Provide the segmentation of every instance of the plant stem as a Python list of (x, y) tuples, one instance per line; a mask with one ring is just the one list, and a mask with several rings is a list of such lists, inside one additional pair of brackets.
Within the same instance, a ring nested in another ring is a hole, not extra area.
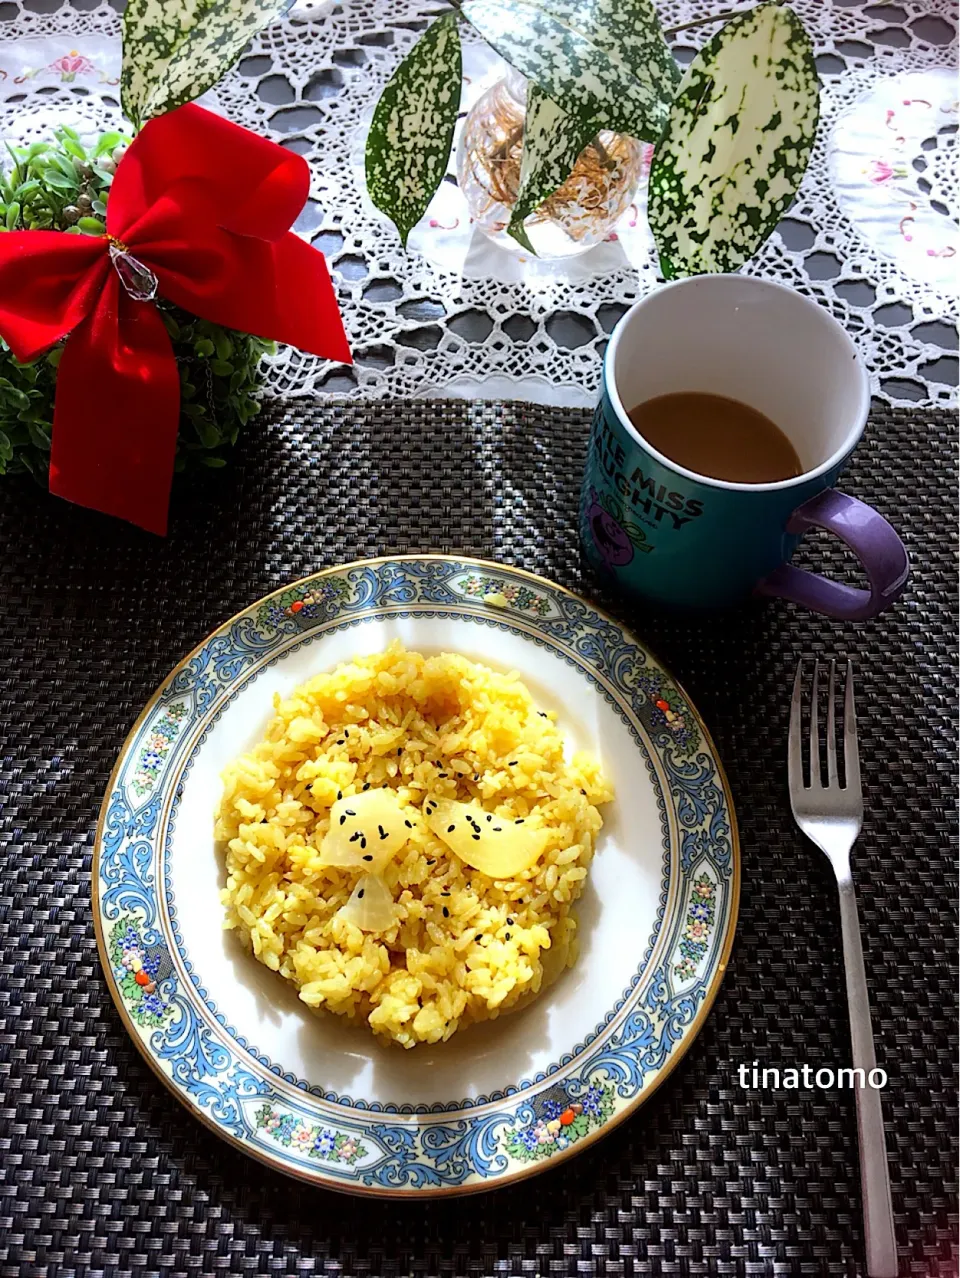
[[(728, 11), (715, 15), (690, 21), (665, 30), (664, 34), (669, 37), (688, 30), (735, 18), (750, 11), (746, 9)], [(456, 0), (458, 7), (461, 0)], [(450, 0), (452, 4), (455, 0)]]
[(507, 160), (513, 148), (523, 135), (524, 129), (523, 122), (513, 128), (510, 133), (498, 147), (490, 153), (490, 159), (496, 161)]
[(614, 169), (615, 165), (609, 153), (600, 140), (599, 135), (593, 138), (591, 144), (597, 153), (602, 167), (608, 170)]

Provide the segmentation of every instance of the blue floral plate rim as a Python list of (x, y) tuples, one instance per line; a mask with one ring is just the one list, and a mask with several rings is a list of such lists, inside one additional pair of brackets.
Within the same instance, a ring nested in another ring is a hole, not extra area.
[[(631, 1115), (671, 1073), (694, 1041), (713, 1005), (732, 950), (739, 905), (741, 862), (738, 828), (729, 784), (707, 727), (686, 693), (656, 656), (620, 621), (574, 591), (526, 570), (473, 556), (424, 553), (380, 556), (325, 568), (278, 588), (246, 606), (214, 630), (166, 675), (124, 739), (100, 809), (93, 857), (92, 892), (97, 945), (112, 998), (127, 1032), (152, 1070), (191, 1113), (227, 1142), (288, 1175), (335, 1190), (378, 1196), (433, 1196), (490, 1190), (540, 1172), (582, 1151)], [(135, 810), (125, 834), (116, 828), (117, 787), (141, 731), (173, 688), (189, 686), (190, 668), (202, 669), (217, 644), (225, 645), (246, 622), (246, 634), (268, 615), (301, 621), (302, 604), (347, 581), (362, 582), (354, 609), (370, 607), (371, 589), (417, 588), (418, 573), (430, 603), (440, 588), (469, 601), (451, 586), (457, 576), (474, 601), (504, 610), (531, 608), (538, 617), (573, 615), (575, 624), (618, 633), (636, 655), (637, 668), (656, 681), (647, 702), (660, 690), (658, 726), (692, 733), (715, 802), (709, 825), (684, 835), (683, 908), (688, 909), (686, 937), (709, 935), (701, 921), (722, 919), (712, 943), (687, 941), (697, 956), (712, 948), (703, 967), (709, 978), (700, 989), (688, 958), (658, 965), (649, 1011), (637, 1007), (610, 1048), (586, 1063), (591, 1073), (565, 1079), (560, 1090), (549, 1077), (536, 1097), (509, 1108), (475, 1119), (443, 1128), (443, 1113), (355, 1111), (355, 1123), (311, 1124), (311, 1114), (277, 1113), (261, 1081), (232, 1061), (214, 1102), (193, 1095), (158, 1062), (149, 1018), (155, 1005), (163, 1008), (165, 976), (155, 950), (164, 943), (147, 916), (129, 923), (104, 916), (103, 854), (123, 847), (123, 838), (148, 834), (157, 809), (152, 799)], [(667, 1010), (679, 1018), (676, 1036), (651, 1066), (650, 1027)], [(136, 980), (136, 1016), (122, 992)], [(677, 979), (690, 981), (687, 998), (673, 988)]]

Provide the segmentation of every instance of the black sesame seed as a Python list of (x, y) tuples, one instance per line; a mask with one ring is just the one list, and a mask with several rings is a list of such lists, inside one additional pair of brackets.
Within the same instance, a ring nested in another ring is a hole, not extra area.
[(435, 864), (435, 859), (427, 859), (426, 862), (427, 865), (431, 866)]
[(441, 892), (441, 896), (445, 897), (449, 897), (451, 895), (450, 894), (449, 890), (444, 890)]
[(515, 921), (513, 917), (508, 917), (506, 921), (508, 925), (513, 925)]
[(585, 796), (586, 794), (586, 790), (581, 788), (580, 793)]
[(480, 837), (481, 837), (479, 833), (474, 833), (472, 837), (474, 841), (480, 841)]
[(341, 745), (345, 743), (345, 738), (338, 738), (336, 744)]
[(342, 791), (338, 789), (337, 794), (337, 799), (338, 801), (342, 800)]
[(518, 762), (517, 760), (513, 760), (508, 763), (508, 766), (517, 766)]
[(438, 772), (438, 777), (442, 779), (447, 779), (447, 775), (449, 775), (445, 772)]
[(512, 933), (508, 932), (505, 934), (505, 938), (508, 942), (511, 938), (511, 934)]
[(388, 838), (388, 834), (381, 825), (378, 825), (378, 830), (380, 839), (384, 840)]
[(347, 815), (355, 817), (357, 815), (355, 811), (347, 809), (345, 811)]
[(362, 899), (364, 895), (364, 889), (360, 889), (358, 893), (358, 899)]
[(350, 843), (354, 842), (361, 838), (361, 831), (356, 831), (350, 838)]
[(404, 823), (406, 827), (412, 829), (414, 824), (410, 821), (405, 819)]
[(448, 828), (447, 832), (449, 833), (454, 832), (455, 828), (455, 824), (451, 824)]
[(370, 789), (370, 784), (369, 782), (365, 782), (362, 787), (362, 789), (364, 792)]
[(361, 849), (365, 849), (366, 845), (366, 838), (362, 835), (360, 843)]
[(402, 755), (403, 751), (403, 747), (398, 747), (396, 752), (398, 757)]
[(492, 832), (502, 832), (502, 827), (494, 827), (494, 831)]
[(517, 818), (519, 819), (515, 819), (515, 824), (522, 824), (524, 819), (522, 818)]
[(339, 821), (339, 822), (341, 826), (345, 823), (347, 819), (345, 815), (341, 815)]
[(486, 819), (488, 823), (492, 822), (493, 818), (492, 814), (487, 814)]
[(366, 862), (370, 862), (374, 859), (371, 854), (366, 854), (361, 858)]
[(449, 912), (448, 907), (444, 906), (442, 911), (443, 915), (445, 918), (449, 918)]

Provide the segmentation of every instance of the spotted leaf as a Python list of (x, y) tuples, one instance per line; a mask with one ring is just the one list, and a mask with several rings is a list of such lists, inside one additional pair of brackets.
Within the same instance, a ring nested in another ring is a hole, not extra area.
[(447, 14), (431, 25), (394, 73), (377, 103), (367, 140), (365, 161), (367, 189), (374, 204), (393, 221), (405, 247), (409, 233), (424, 214), (447, 169), (460, 102), (462, 74), (461, 48), (456, 14)]
[(665, 277), (735, 270), (753, 255), (779, 220), (801, 181), (815, 138), (819, 112), (819, 90), (810, 39), (792, 10), (768, 2), (731, 21), (705, 46), (691, 64), (678, 90), (664, 134), (656, 149), (650, 177), (648, 215)]
[(530, 252), (535, 252), (523, 225), (525, 219), (562, 186), (572, 171), (581, 152), (598, 131), (595, 123), (566, 113), (532, 82), (528, 87), (519, 190), (507, 232)]
[(653, 142), (661, 133), (680, 73), (668, 49), (651, 0), (464, 0), (461, 13), (512, 66), (532, 80), (560, 109), (585, 124), (600, 120), (602, 126)]
[(128, 0), (123, 19), (123, 62), (121, 76), (121, 96), (124, 113), (138, 127), (150, 119), (198, 97), (218, 81), (233, 64), (253, 36), (287, 10), (293, 0)]

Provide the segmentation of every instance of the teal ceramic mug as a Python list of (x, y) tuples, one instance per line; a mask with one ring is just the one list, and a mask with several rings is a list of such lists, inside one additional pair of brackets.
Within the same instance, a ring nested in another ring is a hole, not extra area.
[[(618, 590), (649, 601), (684, 607), (722, 607), (754, 594), (780, 596), (831, 616), (855, 621), (878, 614), (900, 595), (908, 575), (908, 554), (894, 530), (874, 509), (833, 487), (863, 433), (870, 405), (869, 378), (852, 340), (824, 308), (785, 287), (737, 274), (694, 277), (663, 287), (636, 303), (617, 325), (605, 355), (601, 394), (593, 420), (580, 509), (580, 536), (589, 560)], [(629, 410), (657, 396), (683, 391), (708, 393), (738, 400), (764, 413), (790, 438), (804, 471), (799, 476), (773, 483), (736, 483), (702, 476), (670, 460), (642, 437), (629, 419)], [(842, 538), (860, 560), (869, 584), (865, 590), (796, 568), (789, 562), (803, 533), (818, 525)]]

